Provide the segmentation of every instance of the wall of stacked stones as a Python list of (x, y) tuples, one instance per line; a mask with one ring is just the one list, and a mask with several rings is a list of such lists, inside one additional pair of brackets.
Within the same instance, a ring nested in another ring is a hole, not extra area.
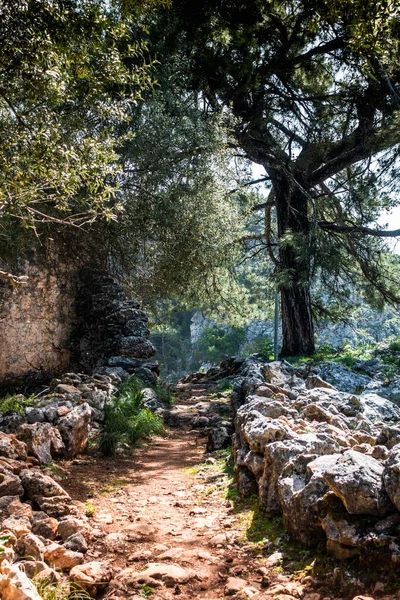
[[(361, 562), (387, 566), (400, 563), (400, 410), (393, 402), (367, 390), (359, 395), (340, 391), (315, 373), (311, 373), (305, 368), (296, 369), (285, 363), (263, 364), (253, 359), (245, 359), (236, 375), (232, 397), (235, 408), (235, 432), (233, 438), (233, 454), (236, 476), (241, 494), (245, 496), (258, 495), (261, 509), (268, 517), (281, 516), (291, 536), (307, 546), (318, 545), (338, 558), (358, 557)], [(349, 376), (345, 367), (342, 377)]]

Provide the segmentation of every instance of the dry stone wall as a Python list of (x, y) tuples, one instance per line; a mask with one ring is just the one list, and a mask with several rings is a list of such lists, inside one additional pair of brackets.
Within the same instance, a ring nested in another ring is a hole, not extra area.
[(147, 360), (155, 355), (155, 350), (148, 338), (147, 317), (138, 304), (127, 295), (116, 281), (106, 274), (87, 268), (79, 268), (74, 264), (61, 263), (56, 260), (48, 261), (32, 258), (22, 264), (19, 274), (27, 275), (27, 282), (13, 289), (9, 283), (0, 282), (0, 386), (15, 391), (18, 385), (24, 386), (48, 382), (53, 376), (73, 370), (90, 373), (96, 368), (103, 368), (103, 374), (116, 374), (123, 377), (135, 373), (151, 383), (158, 371), (158, 363)]
[(23, 263), (19, 272), (28, 276), (27, 283), (14, 288), (4, 281), (0, 282), (0, 382), (7, 380), (11, 383), (28, 376), (39, 381), (45, 373), (52, 374), (66, 370), (70, 361), (70, 352), (68, 346), (70, 333), (76, 318), (75, 309), (75, 285), (72, 266), (55, 264), (43, 266), (35, 259)]
[(247, 496), (257, 493), (262, 511), (269, 516), (281, 515), (290, 534), (306, 546), (319, 544), (336, 557), (342, 559), (358, 557), (361, 562), (386, 567), (400, 563), (400, 409), (392, 402), (374, 393), (353, 394), (340, 391), (316, 374), (309, 374), (306, 369), (296, 369), (285, 363), (263, 363), (253, 359), (247, 359), (237, 364), (234, 389), (232, 399), (236, 411), (233, 450), (236, 476), (242, 495)]

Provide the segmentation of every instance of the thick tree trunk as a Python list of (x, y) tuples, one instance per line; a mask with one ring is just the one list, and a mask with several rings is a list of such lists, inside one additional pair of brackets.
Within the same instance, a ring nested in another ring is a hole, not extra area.
[(278, 230), (279, 240), (284, 235), (291, 234), (292, 238), (291, 242), (280, 245), (279, 256), (279, 285), (281, 296), (282, 325), (283, 335), (282, 356), (309, 355), (313, 354), (315, 350), (314, 331), (311, 310), (310, 284), (309, 280), (310, 260), (310, 231), (307, 210), (307, 197), (285, 176), (275, 174), (273, 181), (276, 194), (276, 199)]

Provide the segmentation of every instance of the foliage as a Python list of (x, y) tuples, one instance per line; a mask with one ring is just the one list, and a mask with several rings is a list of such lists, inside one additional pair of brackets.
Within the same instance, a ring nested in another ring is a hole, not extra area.
[(151, 11), (158, 2), (89, 0), (47, 1), (3, 0), (0, 10), (0, 74), (1, 78), (0, 95), (0, 257), (6, 258), (37, 240), (36, 235), (50, 236), (46, 223), (57, 227), (64, 224), (80, 227), (100, 216), (112, 220), (120, 209), (115, 196), (119, 167), (115, 148), (120, 142), (118, 128), (120, 123), (128, 118), (130, 104), (137, 101), (143, 89), (151, 84), (150, 62), (146, 55), (145, 30), (140, 18), (146, 10)]
[(270, 360), (274, 358), (274, 346), (273, 341), (268, 337), (260, 336), (253, 339), (251, 343), (245, 344), (242, 350), (243, 355), (259, 354), (262, 359), (266, 360)]
[(397, 339), (390, 342), (389, 345), (389, 350), (395, 352), (400, 352), (400, 337), (397, 338)]
[(140, 377), (129, 377), (123, 381), (119, 389), (119, 397), (140, 395), (140, 392), (145, 388), (150, 388), (154, 390), (162, 403), (168, 406), (174, 403), (175, 397), (169, 385), (161, 380), (158, 380), (154, 383), (150, 384), (145, 383)]
[(214, 327), (204, 328), (201, 336), (198, 341), (194, 352), (195, 358), (199, 361), (210, 362), (214, 364), (221, 362), (225, 358), (237, 354), (240, 346), (244, 339), (245, 333), (244, 328), (234, 327), (230, 328)]
[(86, 500), (85, 503), (85, 515), (88, 517), (92, 517), (95, 513), (96, 512), (96, 508), (94, 504), (89, 500)]
[(135, 136), (121, 148), (121, 156), (124, 166), (120, 197), (124, 210), (119, 220), (110, 226), (110, 248), (120, 266), (127, 284), (156, 315), (165, 310), (170, 297), (182, 309), (201, 305), (218, 314), (242, 314), (246, 306), (246, 292), (239, 281), (234, 267), (237, 260), (237, 248), (232, 242), (241, 237), (241, 216), (237, 198), (230, 192), (238, 187), (238, 175), (222, 115), (210, 114), (196, 94), (182, 90), (182, 76), (172, 58), (166, 56), (159, 59), (162, 66), (158, 73), (158, 89), (145, 97), (133, 112), (129, 129)]
[(37, 400), (36, 396), (32, 395), (27, 398), (21, 394), (14, 394), (12, 395), (7, 395), (0, 399), (0, 413), (3, 412), (15, 411), (21, 414), (23, 413), (26, 407), (34, 406)]
[(91, 596), (77, 585), (67, 581), (55, 582), (41, 578), (34, 577), (32, 581), (36, 588), (40, 597), (44, 600), (92, 600), (92, 596)]
[(315, 353), (312, 358), (303, 356), (289, 357), (286, 359), (293, 364), (300, 364), (305, 362), (309, 363), (326, 362), (332, 361), (344, 364), (350, 368), (353, 368), (355, 362), (359, 360), (367, 360), (371, 358), (373, 353), (377, 348), (376, 344), (368, 343), (360, 343), (354, 346), (347, 344), (339, 348), (335, 348), (329, 344), (325, 344), (317, 348)]
[(153, 434), (159, 434), (163, 433), (163, 422), (161, 417), (155, 414), (143, 406), (143, 393), (135, 390), (138, 381), (129, 381), (120, 391), (118, 397), (114, 397), (111, 404), (107, 404), (104, 409), (105, 417), (103, 426), (97, 440), (97, 444), (101, 452), (106, 455), (114, 455), (122, 445), (132, 446), (142, 439), (148, 438)]
[(10, 540), (10, 536), (8, 535), (1, 535), (0, 538), (0, 554), (4, 552), (5, 550), (4, 545), (3, 547), (2, 543), (6, 543)]
[(384, 301), (398, 303), (399, 261), (391, 256), (384, 241), (386, 234), (377, 223), (380, 212), (398, 204), (398, 163), (400, 84), (399, 46), (397, 33), (398, 7), (394, 1), (356, 2), (318, 0), (300, 3), (251, 0), (245, 3), (235, 0), (229, 3), (204, 0), (195, 6), (187, 0), (173, 0), (171, 12), (156, 20), (152, 32), (162, 56), (174, 55), (189, 94), (197, 93), (208, 113), (223, 117), (238, 156), (254, 161), (264, 169), (276, 217), (275, 222), (265, 201), (255, 208), (259, 225), (244, 237), (246, 246), (253, 256), (268, 256), (272, 261), (275, 284), (281, 291), (284, 354), (314, 351), (314, 342), (311, 306), (321, 315), (329, 312), (329, 303), (311, 302), (310, 285), (319, 276), (332, 294), (345, 301), (351, 286), (358, 285), (366, 299), (376, 305)]
[(153, 587), (146, 585), (142, 585), (141, 588), (140, 593), (139, 595), (145, 598), (147, 598), (151, 596), (155, 593), (155, 589)]

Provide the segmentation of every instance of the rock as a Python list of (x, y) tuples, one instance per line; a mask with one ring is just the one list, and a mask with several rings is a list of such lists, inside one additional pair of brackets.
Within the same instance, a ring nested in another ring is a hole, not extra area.
[(145, 407), (153, 411), (163, 407), (163, 403), (161, 401), (158, 397), (156, 392), (151, 388), (145, 388), (140, 391), (143, 395), (143, 403)]
[(236, 577), (229, 577), (227, 580), (224, 590), (224, 594), (227, 596), (232, 596), (244, 588), (249, 584), (246, 580)]
[(46, 564), (42, 561), (38, 560), (25, 560), (21, 563), (19, 563), (20, 568), (22, 568), (29, 578), (32, 579), (41, 571), (48, 568)]
[(320, 510), (325, 494), (329, 491), (329, 487), (324, 480), (318, 467), (321, 463), (325, 465), (329, 464), (331, 457), (327, 456), (320, 457), (315, 460), (315, 455), (299, 455), (286, 465), (278, 482), (278, 491), (285, 525), (292, 536), (306, 546), (315, 545), (320, 539), (324, 539), (324, 534), (321, 526), (320, 515)]
[(390, 450), (389, 456), (386, 462), (383, 475), (384, 485), (390, 499), (398, 511), (400, 511), (400, 444), (398, 444)]
[(26, 469), (20, 472), (20, 476), (22, 484), (29, 498), (34, 501), (40, 502), (43, 498), (60, 497), (70, 500), (70, 498), (66, 491), (56, 482), (50, 477), (44, 474), (40, 471), (36, 469)]
[(31, 531), (31, 524), (29, 519), (25, 517), (9, 517), (3, 521), (1, 526), (4, 531), (13, 533), (17, 539), (24, 535)]
[(33, 512), (31, 507), (29, 504), (21, 503), (20, 500), (14, 500), (7, 506), (7, 511), (10, 516), (19, 517), (25, 517), (31, 520), (33, 516)]
[(58, 522), (58, 535), (65, 541), (72, 536), (76, 534), (82, 533), (88, 534), (90, 531), (90, 526), (84, 521), (75, 517), (67, 517)]
[(321, 388), (334, 389), (336, 389), (331, 384), (325, 381), (320, 377), (316, 375), (309, 375), (306, 380), (305, 384), (307, 389)]
[(19, 539), (16, 546), (16, 550), (20, 557), (38, 561), (43, 561), (45, 551), (45, 547), (42, 541), (35, 535), (31, 533), (22, 535)]
[(270, 568), (274, 567), (282, 562), (283, 556), (282, 552), (276, 551), (268, 557), (264, 563), (266, 567)]
[(22, 425), (18, 428), (17, 435), (18, 439), (26, 443), (29, 453), (34, 455), (42, 463), (48, 463), (54, 458), (62, 456), (65, 452), (65, 447), (61, 437), (59, 431), (49, 423), (38, 422), (33, 424), (26, 424)]
[(173, 587), (177, 584), (182, 584), (186, 583), (195, 576), (195, 572), (189, 569), (184, 569), (178, 565), (157, 563), (150, 563), (146, 569), (140, 573), (134, 575), (135, 580), (139, 583), (149, 585), (152, 583), (160, 581), (168, 587)]
[(14, 565), (10, 567), (2, 567), (2, 575), (0, 575), (0, 595), (3, 600), (42, 600), (34, 585), (28, 578), (26, 574), (20, 569), (18, 565)]
[(333, 362), (327, 362), (319, 365), (316, 369), (318, 375), (324, 380), (331, 384), (340, 391), (351, 393), (361, 393), (368, 385), (371, 381), (370, 377), (353, 372), (344, 364)]
[(6, 468), (0, 466), (0, 496), (7, 496), (11, 495), (16, 496), (21, 496), (24, 494), (24, 490), (22, 486), (20, 478), (16, 475)]
[(46, 588), (50, 584), (56, 584), (61, 583), (62, 579), (62, 575), (54, 569), (50, 568), (51, 567), (46, 567), (38, 572), (34, 577), (35, 583), (44, 584)]
[(16, 439), (15, 435), (11, 434), (7, 434), (0, 432), (0, 456), (13, 459), (25, 461), (27, 457), (27, 448), (25, 444)]
[(323, 478), (332, 490), (343, 502), (349, 514), (367, 514), (379, 516), (384, 516), (395, 510), (384, 489), (382, 479), (384, 468), (382, 464), (372, 457), (349, 449), (342, 455), (336, 455), (334, 463), (329, 465), (322, 473)]
[(126, 527), (126, 531), (129, 535), (129, 539), (131, 540), (135, 539), (139, 540), (144, 539), (151, 539), (154, 535), (156, 531), (155, 527), (150, 524), (146, 523), (137, 523)]
[(207, 452), (211, 452), (225, 448), (229, 447), (231, 442), (231, 435), (226, 427), (221, 426), (217, 427), (212, 427), (209, 432), (208, 435), (206, 447)]
[(331, 454), (338, 451), (339, 447), (333, 439), (326, 435), (322, 434), (310, 434), (297, 435), (294, 439), (281, 442), (270, 443), (265, 449), (265, 453), (264, 472), (258, 483), (259, 484), (260, 504), (262, 508), (268, 515), (273, 516), (281, 513), (281, 508), (278, 487), (278, 481), (287, 463), (298, 456), (305, 454), (324, 455)]
[(72, 535), (64, 542), (64, 547), (72, 551), (85, 553), (88, 549), (88, 545), (83, 535), (79, 532)]
[(81, 398), (81, 394), (80, 390), (76, 387), (72, 385), (67, 384), (59, 384), (54, 388), (54, 393), (65, 397), (69, 400), (74, 404), (79, 402)]
[(91, 411), (90, 405), (86, 402), (74, 408), (65, 416), (61, 418), (58, 424), (58, 428), (67, 450), (67, 455), (70, 459), (83, 452), (87, 446)]
[(109, 566), (103, 562), (92, 561), (72, 568), (69, 575), (69, 581), (77, 585), (79, 589), (82, 589), (88, 593), (91, 597), (96, 597), (99, 591), (101, 591), (105, 589), (112, 576), (112, 572)]
[(84, 558), (82, 553), (70, 550), (54, 542), (46, 547), (44, 558), (46, 563), (56, 569), (69, 570), (74, 567), (83, 563)]
[(32, 407), (27, 407), (25, 410), (25, 414), (28, 424), (41, 423), (45, 420), (45, 416), (43, 412), (40, 408)]
[(221, 533), (212, 537), (207, 543), (211, 546), (225, 546), (229, 543), (229, 539), (226, 533)]
[(42, 512), (37, 512), (33, 514), (32, 527), (32, 532), (37, 535), (50, 540), (55, 540), (57, 536), (58, 521), (54, 518), (48, 517), (46, 513)]
[(58, 518), (62, 517), (69, 514), (71, 510), (71, 501), (69, 496), (55, 496), (47, 498), (45, 497), (36, 499), (41, 510), (51, 517)]

